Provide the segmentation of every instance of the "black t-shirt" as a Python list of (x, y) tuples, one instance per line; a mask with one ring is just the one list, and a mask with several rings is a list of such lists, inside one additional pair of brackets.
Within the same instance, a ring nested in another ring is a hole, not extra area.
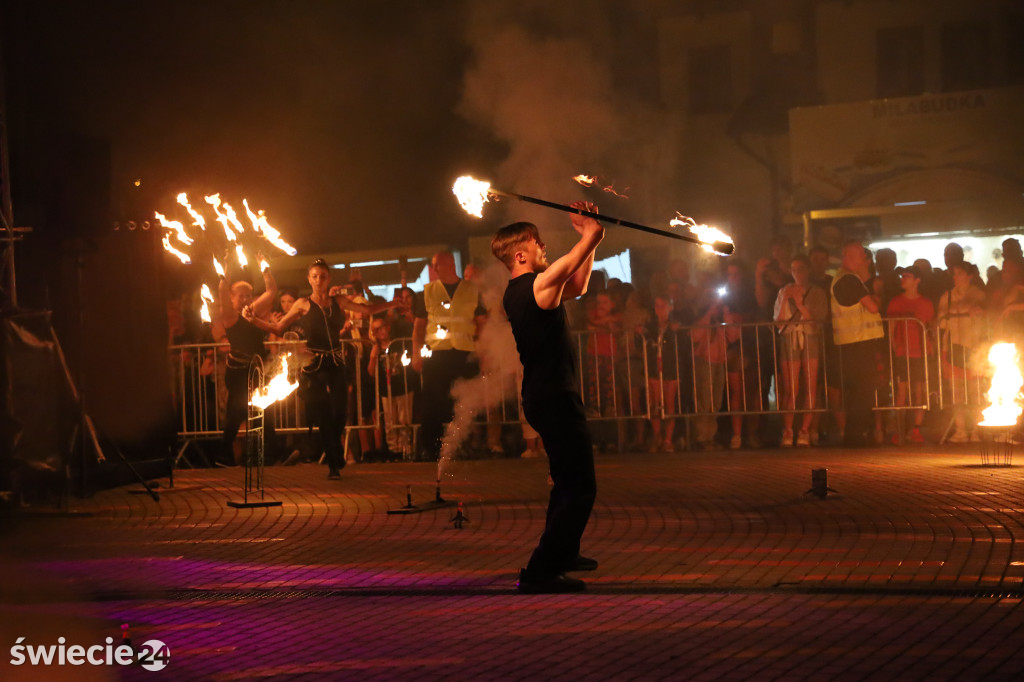
[(837, 301), (842, 307), (849, 307), (855, 305), (865, 296), (869, 295), (870, 293), (865, 284), (855, 274), (846, 274), (833, 284), (833, 288), (834, 294)]
[(229, 341), (231, 353), (242, 358), (250, 358), (255, 355), (265, 358), (267, 353), (264, 343), (265, 333), (239, 314), (236, 323), (224, 329)]
[(544, 310), (537, 304), (533, 289), (536, 273), (528, 273), (509, 280), (503, 299), (504, 308), (512, 329), (524, 371), (522, 391), (524, 401), (540, 398), (555, 391), (577, 391), (576, 360), (564, 304), (552, 310)]

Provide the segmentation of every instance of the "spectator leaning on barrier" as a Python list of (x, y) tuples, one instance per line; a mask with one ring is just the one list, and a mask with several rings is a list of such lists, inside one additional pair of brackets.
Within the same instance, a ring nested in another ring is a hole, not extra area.
[(693, 374), (693, 397), (696, 416), (694, 420), (697, 448), (703, 450), (716, 450), (722, 447), (716, 440), (717, 428), (717, 412), (721, 406), (726, 376), (727, 339), (725, 329), (722, 325), (725, 315), (722, 299), (713, 288), (702, 292), (703, 304), (698, 306), (699, 315), (691, 334), (694, 361)]
[[(827, 292), (810, 282), (810, 262), (806, 256), (797, 256), (792, 259), (791, 273), (795, 283), (786, 285), (779, 291), (774, 308), (774, 319), (781, 324), (779, 328), (779, 351), (782, 374), (782, 408), (795, 411), (798, 397), (802, 393), (807, 410), (815, 409), (819, 390), (818, 379), (820, 363), (823, 355), (823, 324), (828, 317), (829, 301)], [(809, 411), (802, 416), (802, 426), (796, 438), (796, 446), (809, 446), (811, 442), (810, 430), (814, 414)], [(788, 410), (782, 415), (784, 425), (781, 445), (788, 448), (794, 444), (793, 424), (796, 414)]]
[(847, 419), (844, 442), (849, 447), (863, 447), (871, 444), (872, 414), (876, 390), (879, 386), (878, 355), (880, 348), (879, 340), (884, 337), (878, 298), (869, 291), (866, 284), (870, 276), (868, 254), (860, 242), (851, 240), (843, 244), (841, 265), (835, 276), (830, 293), (830, 302), (834, 342), (838, 346), (841, 355), (842, 383)]
[(977, 376), (972, 370), (972, 356), (986, 329), (984, 308), (985, 302), (985, 293), (972, 282), (971, 267), (966, 263), (958, 263), (951, 267), (953, 287), (940, 298), (938, 310), (939, 343), (944, 375), (949, 378), (951, 395), (954, 408), (954, 431), (947, 441), (955, 443), (966, 442), (977, 435), (974, 428), (967, 430), (968, 405), (980, 402), (982, 389)]
[[(924, 404), (926, 400), (925, 389), (927, 368), (925, 362), (926, 327), (934, 320), (934, 308), (932, 302), (919, 293), (921, 274), (917, 267), (911, 266), (902, 270), (901, 276), (903, 293), (895, 297), (890, 303), (887, 316), (890, 320), (893, 361), (893, 371), (897, 384), (895, 400), (896, 406), (905, 406), (911, 398), (916, 405)], [(913, 443), (923, 443), (924, 439), (920, 429), (924, 416), (924, 408), (912, 409), (913, 425), (906, 438)], [(892, 318), (909, 318), (916, 319), (919, 323)], [(893, 435), (893, 442), (899, 442), (898, 435)]]

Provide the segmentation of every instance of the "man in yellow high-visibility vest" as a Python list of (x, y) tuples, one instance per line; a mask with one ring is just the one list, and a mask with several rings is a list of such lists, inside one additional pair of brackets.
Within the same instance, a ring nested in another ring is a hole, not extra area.
[[(452, 420), (454, 405), (450, 392), (455, 379), (473, 377), (479, 370), (472, 355), (476, 349), (475, 340), (487, 315), (477, 285), (459, 278), (452, 252), (440, 252), (434, 255), (431, 265), (434, 277), (425, 287), (422, 297), (418, 297), (414, 306), (413, 353), (412, 367), (422, 374), (423, 385), (419, 459), (437, 460), (445, 425)], [(420, 352), (426, 344), (431, 356), (425, 359)]]
[(875, 403), (875, 391), (880, 386), (879, 357), (884, 331), (880, 313), (880, 301), (866, 286), (870, 275), (870, 263), (868, 254), (860, 242), (852, 240), (843, 244), (841, 265), (833, 279), (830, 292), (833, 337), (841, 355), (842, 393), (847, 416), (844, 444), (853, 447), (861, 447), (871, 444), (874, 425), (872, 410)]

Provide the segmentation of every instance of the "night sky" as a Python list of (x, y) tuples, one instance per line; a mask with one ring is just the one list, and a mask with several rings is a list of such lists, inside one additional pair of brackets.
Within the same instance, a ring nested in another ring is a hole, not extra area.
[[(103, 173), (103, 149), (109, 149), (109, 196), (97, 200), (113, 219), (150, 217), (152, 210), (174, 211), (174, 195), (183, 189), (196, 196), (217, 191), (237, 205), (247, 196), (303, 252), (326, 252), (444, 241), (458, 245), (466, 234), (494, 229), (465, 216), (449, 194), (453, 178), (467, 171), (517, 190), (545, 193), (565, 202), (581, 194), (567, 178), (578, 172), (605, 172), (655, 191), (636, 174), (652, 170), (647, 155), (658, 146), (656, 69), (643, 11), (608, 2), (451, 2), (157, 1), (142, 2), (7, 0), (2, 25), (17, 223), (41, 225), (54, 222), (39, 194), (40, 179), (53, 183), (53, 160), (72, 147), (86, 156), (68, 175)], [(94, 177), (73, 196), (103, 194), (103, 181)]]

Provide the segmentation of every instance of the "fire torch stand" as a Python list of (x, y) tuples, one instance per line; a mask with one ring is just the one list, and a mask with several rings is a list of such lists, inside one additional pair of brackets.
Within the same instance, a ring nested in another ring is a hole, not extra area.
[[(266, 500), (263, 481), (265, 445), (264, 428), (265, 413), (262, 408), (249, 404), (243, 467), (244, 472), (243, 501), (228, 501), (227, 506), (235, 508), (253, 508), (281, 506), (283, 502), (276, 500)], [(264, 374), (262, 360), (259, 356), (254, 356), (249, 366), (247, 399), (256, 391), (263, 388)]]

